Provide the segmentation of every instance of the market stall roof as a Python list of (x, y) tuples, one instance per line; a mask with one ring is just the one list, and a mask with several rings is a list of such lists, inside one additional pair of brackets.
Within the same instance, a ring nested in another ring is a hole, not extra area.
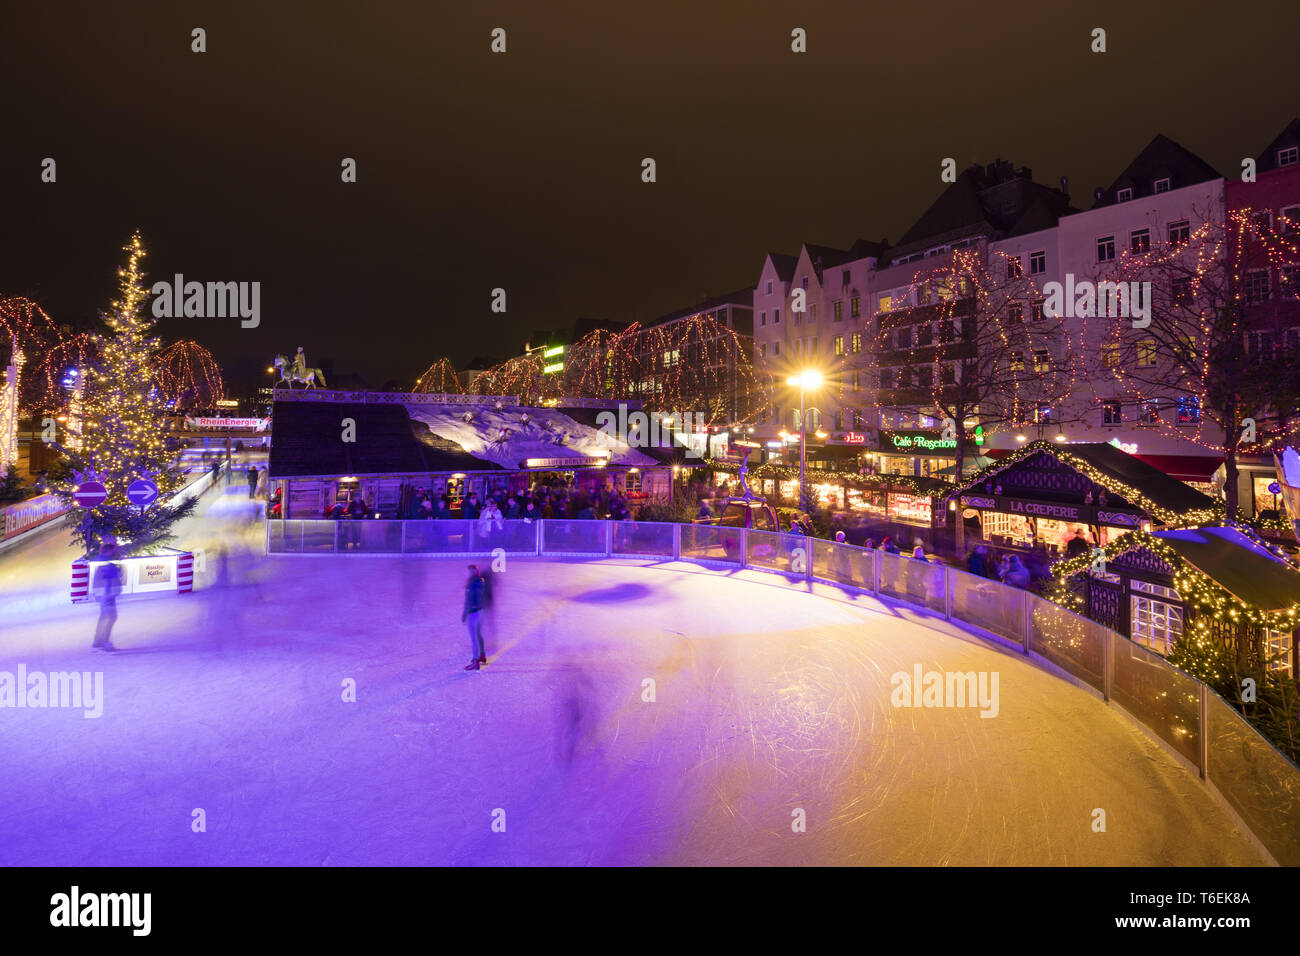
[(953, 493), (972, 491), (999, 475), (1040, 455), (1047, 456), (1079, 472), (1110, 495), (1122, 499), (1152, 515), (1165, 524), (1174, 523), (1199, 524), (1209, 520), (1218, 510), (1218, 504), (1213, 499), (1141, 460), (1107, 443), (1062, 443), (1035, 441), (1005, 456), (965, 481)]
[[(269, 476), (275, 479), (307, 477), (360, 476), (446, 472), (499, 471), (501, 466), (473, 456), (453, 442), (430, 435), (418, 439), (403, 405), (337, 402), (276, 401), (273, 410), (273, 439), (270, 451)], [(355, 424), (355, 441), (343, 442), (343, 419), (351, 419)]]
[(1233, 526), (1213, 526), (1194, 529), (1158, 531), (1152, 535), (1166, 542), (1181, 559), (1216, 582), (1220, 586), (1241, 601), (1267, 611), (1283, 610), (1300, 602), (1300, 571)]

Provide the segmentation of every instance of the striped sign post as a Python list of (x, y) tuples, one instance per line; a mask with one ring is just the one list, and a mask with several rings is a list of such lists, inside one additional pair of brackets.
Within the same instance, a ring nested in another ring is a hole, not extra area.
[(177, 558), (177, 593), (193, 592), (193, 566), (194, 556), (192, 552), (184, 552)]
[(90, 599), (89, 593), (90, 583), (90, 565), (88, 560), (82, 558), (74, 561), (72, 565), (71, 603), (87, 603)]

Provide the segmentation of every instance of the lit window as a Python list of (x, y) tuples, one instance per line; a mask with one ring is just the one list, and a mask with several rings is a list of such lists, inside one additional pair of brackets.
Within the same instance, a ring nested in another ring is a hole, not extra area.
[(1148, 338), (1140, 340), (1137, 344), (1137, 365), (1140, 367), (1150, 367), (1156, 364), (1157, 347), (1155, 339)]
[(1102, 368), (1116, 368), (1119, 364), (1119, 345), (1114, 343), (1104, 343), (1101, 348)]
[(1264, 629), (1262, 634), (1263, 640), (1264, 663), (1268, 671), (1288, 676), (1293, 673), (1293, 645), (1292, 634), (1288, 631)]
[(1177, 415), (1176, 420), (1178, 424), (1183, 425), (1200, 424), (1200, 401), (1198, 396), (1185, 396), (1177, 399)]
[(1049, 350), (1034, 350), (1033, 354), (1034, 364), (1034, 371), (1040, 373), (1049, 371), (1051, 367), (1051, 362)]
[(833, 343), (834, 355), (838, 356), (842, 356), (845, 354), (844, 349), (844, 341), (843, 336), (834, 336)]
[(879, 302), (879, 311), (883, 312), (891, 310), (893, 300), (891, 295), (881, 295)]
[(863, 339), (863, 333), (859, 332), (853, 332), (851, 340), (851, 352), (858, 353), (862, 351)]
[(1183, 613), (1181, 607), (1148, 595), (1172, 596), (1177, 600), (1177, 592), (1172, 589), (1137, 581), (1131, 581), (1132, 590), (1139, 593), (1131, 594), (1131, 636), (1133, 640), (1166, 657), (1183, 633)]
[(1019, 351), (1011, 351), (1009, 355), (1009, 370), (1015, 372), (1024, 370), (1024, 364), (1023, 353)]

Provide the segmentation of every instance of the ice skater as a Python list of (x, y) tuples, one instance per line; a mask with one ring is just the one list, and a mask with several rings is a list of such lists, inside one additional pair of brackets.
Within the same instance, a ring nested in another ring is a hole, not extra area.
[[(101, 604), (101, 608), (92, 648), (96, 650), (111, 652), (117, 650), (111, 641), (111, 633), (117, 619), (116, 600), (122, 589), (122, 575), (119, 566), (114, 563), (107, 563), (98, 569), (95, 582), (95, 590)], [(110, 545), (100, 555), (110, 560), (116, 557), (116, 548)]]
[(483, 579), (475, 564), (468, 565), (469, 575), (466, 586), (465, 599), (461, 621), (465, 623), (470, 636), (473, 659), (464, 669), (468, 671), (479, 670), (482, 665), (487, 663), (481, 629), (486, 587)]
[(254, 498), (259, 476), (258, 469), (251, 464), (247, 471), (246, 476), (248, 487), (248, 499)]

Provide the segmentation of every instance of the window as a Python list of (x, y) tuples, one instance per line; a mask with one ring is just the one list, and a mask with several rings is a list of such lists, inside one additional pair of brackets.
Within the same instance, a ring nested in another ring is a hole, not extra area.
[(845, 354), (844, 347), (844, 339), (842, 335), (836, 335), (833, 340), (833, 347), (834, 355), (838, 356), (842, 356)]
[(766, 311), (760, 311), (760, 326), (766, 326), (767, 322), (767, 315)]
[(1291, 632), (1287, 631), (1263, 629), (1262, 634), (1262, 646), (1265, 667), (1268, 671), (1278, 673), (1289, 677), (1293, 672), (1293, 645)]
[(842, 286), (846, 288), (850, 285), (851, 277), (850, 270), (842, 270)]
[(851, 318), (858, 318), (860, 315), (860, 297), (856, 295), (851, 297), (850, 304), (850, 314)]
[(771, 295), (773, 291), (773, 284), (770, 280), (766, 282), (766, 294)]
[(923, 347), (932, 344), (932, 339), (933, 331), (930, 323), (924, 323), (916, 327), (916, 342), (918, 347)]
[(1171, 180), (1167, 178), (1156, 179), (1153, 185), (1153, 191), (1157, 194), (1171, 191)]
[(912, 379), (911, 370), (905, 367), (899, 370), (898, 377), (898, 384), (900, 388), (910, 388)]
[(1132, 253), (1141, 254), (1148, 252), (1150, 249), (1150, 228), (1145, 228), (1138, 230), (1132, 231), (1130, 235), (1130, 249)]
[(1032, 303), (1032, 310), (1031, 314), (1033, 322), (1042, 322), (1046, 320), (1047, 316), (1045, 309), (1045, 299), (1040, 299)]
[(817, 303), (811, 303), (809, 306), (808, 318), (809, 322), (815, 322), (817, 319), (817, 315), (818, 307)]
[(1013, 372), (1024, 371), (1024, 360), (1022, 352), (1013, 350), (1009, 354), (1009, 370)]
[(805, 275), (801, 277), (801, 288), (806, 291), (809, 285), (809, 276)]
[(833, 321), (836, 322), (842, 321), (843, 318), (842, 301), (838, 300), (833, 303)]
[(863, 332), (853, 332), (851, 339), (851, 349), (853, 353), (858, 353), (862, 351), (863, 337)]
[(726, 307), (724, 307), (719, 309), (716, 315), (716, 321), (722, 324), (726, 324), (728, 311)]
[(1046, 266), (1045, 261), (1046, 257), (1045, 250), (1030, 253), (1030, 272), (1032, 275), (1043, 274), (1046, 270)]
[(1175, 246), (1185, 244), (1189, 241), (1190, 231), (1189, 220), (1179, 220), (1168, 224), (1167, 231), (1167, 239), (1169, 244)]
[(1285, 293), (1294, 296), (1300, 293), (1300, 264), (1289, 264), (1281, 266), (1281, 281), (1283, 284)]
[(780, 308), (775, 308), (773, 311), (773, 324), (779, 324), (781, 320), (781, 312)]
[(780, 342), (778, 341), (773, 343), (773, 352), (774, 356), (780, 356)]
[(879, 371), (879, 381), (881, 389), (891, 389), (894, 387), (895, 375), (895, 370), (891, 368), (884, 368)]
[(1033, 352), (1034, 367), (1034, 371), (1040, 373), (1049, 371), (1051, 367), (1051, 359), (1049, 350), (1040, 349)]
[(1269, 272), (1265, 269), (1247, 271), (1243, 281), (1243, 297), (1249, 303), (1263, 302), (1269, 298)]
[(1133, 580), (1130, 585), (1135, 593), (1131, 595), (1131, 636), (1134, 641), (1164, 656), (1168, 655), (1176, 641), (1181, 637), (1183, 629), (1182, 608), (1143, 593), (1148, 589), (1171, 593), (1176, 596), (1177, 592), (1170, 589)]
[(930, 387), (933, 383), (933, 367), (928, 365), (921, 366), (916, 369), (916, 382), (918, 386), (925, 387)]
[(1124, 202), (1131, 201), (1133, 197), (1133, 191), (1131, 187), (1127, 187), (1117, 190), (1117, 202)]
[(1115, 257), (1115, 239), (1113, 235), (1111, 236), (1101, 237), (1096, 240), (1097, 258), (1099, 262), (1112, 261)]
[(1019, 257), (1013, 257), (1007, 259), (1007, 278), (1016, 278), (1023, 275), (1023, 267)]
[(811, 340), (811, 353), (816, 354), (818, 347), (818, 339), (814, 336)]
[(1258, 233), (1270, 232), (1272, 228), (1272, 214), (1271, 210), (1259, 210), (1251, 213), (1250, 220)]
[(1009, 325), (1023, 324), (1023, 306), (1018, 303), (1013, 303), (1008, 307), (1007, 314), (1007, 321)]
[(1118, 401), (1107, 401), (1102, 403), (1102, 425), (1119, 425), (1123, 423), (1122, 403)]
[(851, 376), (851, 389), (854, 391), (861, 391), (861, 373), (858, 371), (854, 371)]
[(1139, 420), (1142, 425), (1156, 425), (1160, 424), (1160, 408), (1158, 400), (1146, 400), (1141, 403), (1139, 409)]
[(912, 330), (910, 326), (904, 326), (897, 329), (895, 336), (897, 348), (902, 349), (911, 348), (912, 342)]
[(1140, 340), (1137, 344), (1137, 363), (1138, 367), (1150, 367), (1156, 365), (1156, 356), (1157, 350), (1156, 341), (1150, 338)]
[(952, 364), (946, 364), (941, 367), (941, 381), (943, 385), (952, 385), (956, 383), (956, 366)]
[(1291, 147), (1279, 149), (1277, 153), (1277, 167), (1283, 167), (1295, 164), (1300, 161), (1300, 147)]
[(1279, 227), (1282, 232), (1288, 233), (1300, 230), (1300, 205), (1291, 205), (1280, 210), (1279, 217)]
[(1171, 283), (1171, 297), (1173, 304), (1184, 306), (1189, 305), (1192, 301), (1192, 280), (1189, 278), (1174, 278)]
[(1040, 404), (1035, 407), (1033, 419), (1035, 423), (1041, 424), (1050, 423), (1052, 420), (1052, 413), (1051, 406)]
[(883, 312), (890, 311), (892, 307), (892, 303), (893, 299), (891, 295), (882, 295), (879, 300), (879, 311)]
[(1115, 368), (1119, 366), (1119, 345), (1116, 343), (1106, 343), (1101, 346), (1102, 368)]
[(1180, 425), (1189, 425), (1200, 424), (1200, 402), (1198, 396), (1185, 396), (1178, 399), (1176, 405), (1176, 422)]

